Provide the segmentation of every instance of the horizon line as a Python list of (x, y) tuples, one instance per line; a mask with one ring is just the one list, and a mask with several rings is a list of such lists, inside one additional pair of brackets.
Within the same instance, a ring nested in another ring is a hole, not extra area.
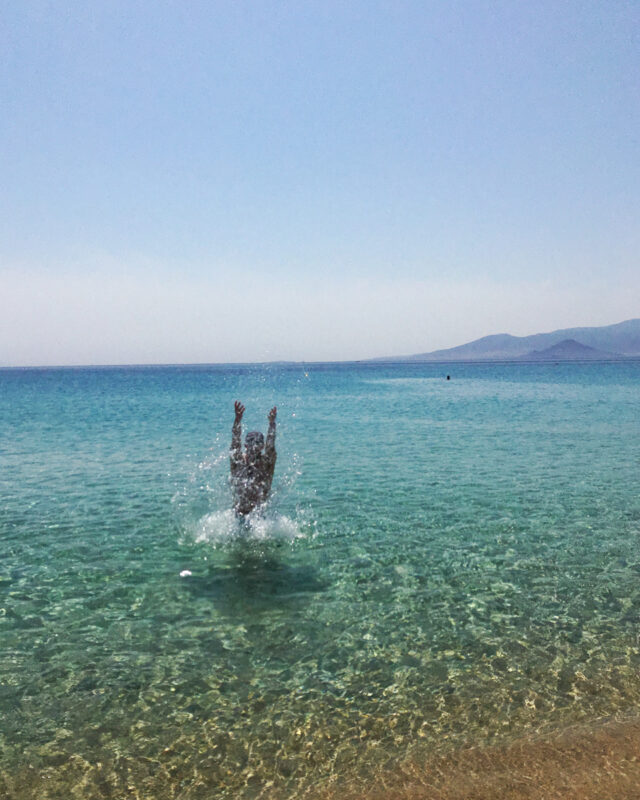
[(496, 358), (454, 359), (423, 359), (411, 357), (385, 357), (362, 359), (305, 361), (284, 360), (245, 362), (173, 362), (139, 363), (79, 364), (28, 365), (0, 365), (0, 371), (54, 370), (113, 369), (164, 369), (188, 367), (192, 368), (231, 367), (305, 366), (348, 365), (377, 366), (390, 366), (397, 365), (410, 366), (418, 364), (466, 365), (475, 364), (544, 364), (579, 363), (583, 364), (640, 361), (640, 354), (630, 355), (614, 354), (608, 358), (567, 358), (529, 359), (518, 357), (506, 359)]

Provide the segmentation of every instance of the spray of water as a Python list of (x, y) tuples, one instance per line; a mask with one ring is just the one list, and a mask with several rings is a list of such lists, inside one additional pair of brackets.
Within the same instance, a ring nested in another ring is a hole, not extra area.
[(247, 539), (255, 541), (292, 541), (305, 536), (304, 532), (296, 520), (267, 508), (258, 511), (239, 519), (231, 509), (214, 511), (204, 516), (198, 521), (194, 534), (195, 542), (200, 543), (205, 542), (212, 545), (217, 546), (241, 539)]
[(228, 442), (223, 442), (218, 438), (209, 454), (194, 467), (183, 485), (178, 487), (172, 499), (172, 503), (182, 542), (204, 544), (217, 548), (223, 548), (243, 540), (258, 542), (291, 542), (313, 534), (314, 526), (305, 510), (292, 502), (296, 480), (301, 473), (299, 456), (295, 453), (279, 453), (277, 470), (271, 497), (266, 505), (243, 518), (238, 518), (233, 509), (232, 493), (229, 478), (229, 457)]

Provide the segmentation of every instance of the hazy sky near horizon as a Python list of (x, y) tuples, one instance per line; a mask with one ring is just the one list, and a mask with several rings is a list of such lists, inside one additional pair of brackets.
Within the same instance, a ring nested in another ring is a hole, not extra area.
[(577, 325), (603, 325), (640, 315), (640, 165), (639, 150), (640, 7), (634, 2), (489, 2), (228, 0), (71, 2), (64, 0), (9, 0), (0, 11), (0, 149), (0, 365), (352, 359), (430, 351), (499, 331), (521, 335)]

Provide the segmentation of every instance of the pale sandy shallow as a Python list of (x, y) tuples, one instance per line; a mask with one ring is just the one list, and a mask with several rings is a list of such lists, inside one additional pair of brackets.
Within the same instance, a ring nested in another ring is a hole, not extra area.
[(506, 746), (460, 750), (427, 763), (407, 763), (395, 774), (381, 775), (377, 786), (366, 792), (354, 789), (322, 792), (316, 796), (325, 800), (331, 798), (373, 800), (636, 800), (640, 797), (640, 719), (604, 720), (589, 726), (578, 726), (538, 738), (522, 738)]
[[(541, 736), (521, 738), (507, 745), (479, 748), (461, 749), (426, 762), (409, 760), (379, 775), (367, 786), (360, 780), (351, 782), (348, 775), (335, 775), (326, 782), (302, 793), (254, 784), (252, 796), (272, 800), (291, 800), (302, 797), (317, 800), (635, 800), (640, 799), (640, 718), (602, 720)], [(5, 800), (48, 800), (63, 798), (123, 800), (127, 798), (162, 800), (169, 798), (176, 800), (213, 800), (222, 793), (220, 787), (203, 772), (194, 780), (181, 780), (169, 771), (151, 777), (143, 764), (137, 776), (135, 770), (104, 769), (104, 765), (72, 760), (37, 772), (27, 766), (18, 774), (0, 776), (0, 796)]]

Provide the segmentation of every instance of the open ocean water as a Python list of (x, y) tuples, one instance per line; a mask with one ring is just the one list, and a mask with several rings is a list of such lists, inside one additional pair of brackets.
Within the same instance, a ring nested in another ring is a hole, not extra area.
[[(0, 796), (15, 800), (61, 798), (294, 798), (330, 791), (362, 791), (432, 756), (634, 711), (640, 704), (640, 362), (600, 364), (390, 365), (33, 369), (0, 371)], [(228, 451), (235, 398), (247, 404), (244, 430), (267, 427), (267, 409), (278, 404), (277, 462), (273, 498), (264, 515), (243, 526), (233, 517), (228, 479)]]

